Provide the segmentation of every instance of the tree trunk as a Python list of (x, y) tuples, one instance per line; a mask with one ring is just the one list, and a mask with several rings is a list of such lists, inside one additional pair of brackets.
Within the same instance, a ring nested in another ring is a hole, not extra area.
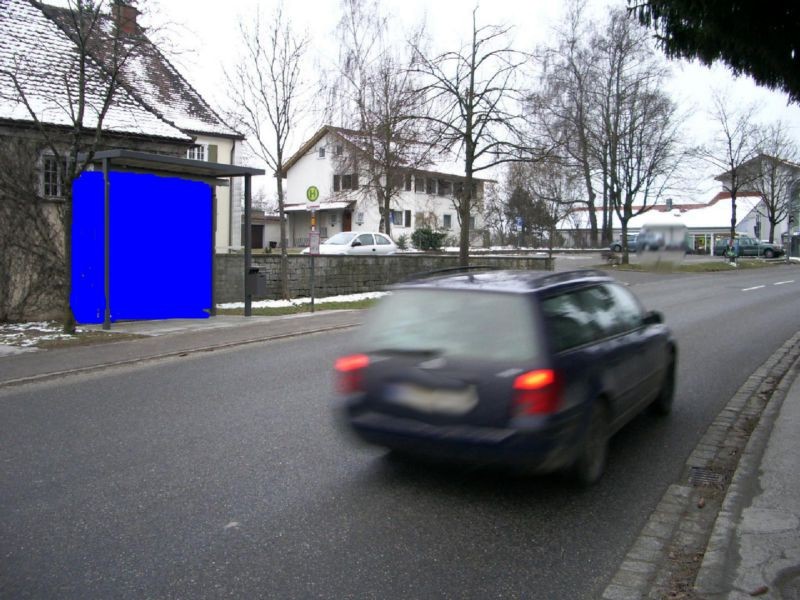
[(282, 161), (276, 170), (278, 174), (276, 178), (277, 184), (278, 199), (280, 226), (280, 246), (281, 250), (280, 261), (280, 290), (281, 298), (288, 300), (290, 297), (288, 283), (288, 258), (286, 232), (286, 226), (284, 214), (284, 192), (281, 174), (283, 171)]
[(71, 306), (71, 298), (72, 250), (71, 244), (72, 238), (73, 202), (72, 187), (70, 183), (67, 183), (65, 193), (65, 204), (62, 221), (64, 246), (64, 280), (62, 301), (63, 305), (63, 316), (62, 329), (65, 334), (74, 334), (76, 329), (76, 323)]

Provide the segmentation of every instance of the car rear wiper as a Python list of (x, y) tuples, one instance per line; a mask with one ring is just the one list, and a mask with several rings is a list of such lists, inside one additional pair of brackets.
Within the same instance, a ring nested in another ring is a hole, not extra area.
[(444, 351), (441, 349), (431, 348), (427, 349), (423, 348), (419, 349), (397, 348), (381, 348), (379, 349), (371, 350), (368, 352), (377, 354), (400, 355), (411, 356), (434, 357), (441, 355)]

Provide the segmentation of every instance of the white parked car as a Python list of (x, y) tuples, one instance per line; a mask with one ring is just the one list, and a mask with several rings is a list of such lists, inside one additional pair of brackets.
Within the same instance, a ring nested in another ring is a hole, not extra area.
[[(382, 255), (393, 254), (397, 251), (397, 247), (393, 240), (384, 234), (376, 232), (338, 232), (320, 244), (320, 255)], [(308, 254), (310, 249), (306, 248), (301, 253)]]

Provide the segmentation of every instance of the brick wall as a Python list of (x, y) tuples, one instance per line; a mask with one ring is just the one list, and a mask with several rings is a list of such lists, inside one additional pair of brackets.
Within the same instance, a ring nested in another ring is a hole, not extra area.
[[(389, 256), (319, 256), (315, 258), (315, 296), (319, 297), (376, 291), (416, 273), (458, 266), (458, 256), (445, 255), (402, 254)], [(215, 291), (217, 303), (242, 301), (244, 292), (243, 255), (221, 254), (215, 256)], [(552, 261), (545, 257), (518, 256), (470, 257), (470, 264), (474, 266), (491, 266), (502, 269), (539, 270), (552, 270)], [(306, 255), (289, 255), (288, 262), (290, 296), (295, 297), (310, 296), (310, 257)], [(267, 298), (272, 299), (278, 298), (279, 282), (279, 254), (254, 256), (251, 263), (267, 273)]]

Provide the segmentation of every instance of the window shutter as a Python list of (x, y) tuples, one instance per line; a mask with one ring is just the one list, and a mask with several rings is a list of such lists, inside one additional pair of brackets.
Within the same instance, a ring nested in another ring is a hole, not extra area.
[(333, 178), (333, 191), (336, 192), (340, 191), (341, 187), (340, 180), (340, 176), (338, 175), (334, 175)]
[(218, 145), (214, 144), (208, 144), (208, 155), (207, 160), (210, 162), (218, 162)]
[(411, 211), (409, 210), (405, 210), (404, 213), (405, 220), (404, 225), (406, 227), (411, 227)]
[(359, 189), (358, 177), (358, 173), (352, 175), (352, 189)]

